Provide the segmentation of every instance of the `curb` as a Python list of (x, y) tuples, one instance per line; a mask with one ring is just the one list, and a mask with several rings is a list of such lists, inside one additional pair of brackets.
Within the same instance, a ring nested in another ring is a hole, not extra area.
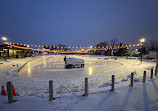
[(35, 59), (32, 59), (28, 61), (19, 68), (17, 72), (19, 73), (20, 70), (29, 62)]

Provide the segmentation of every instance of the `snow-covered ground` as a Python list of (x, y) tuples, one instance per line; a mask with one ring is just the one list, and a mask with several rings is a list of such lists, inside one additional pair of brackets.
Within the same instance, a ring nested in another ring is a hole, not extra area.
[[(67, 69), (63, 68), (64, 64), (63, 61), (64, 55), (51, 55), (49, 56), (42, 56), (33, 58), (17, 59), (13, 59), (0, 65), (0, 85), (4, 85), (7, 81), (11, 81), (14, 85), (16, 91), (20, 96), (15, 97), (18, 101), (12, 104), (8, 105), (6, 96), (0, 96), (0, 110), (8, 111), (11, 108), (16, 111), (20, 111), (22, 107), (24, 110), (43, 111), (51, 110), (64, 111), (83, 111), (81, 110), (90, 111), (101, 111), (103, 110), (112, 111), (143, 110), (158, 110), (158, 86), (157, 77), (150, 81), (150, 69), (156, 65), (156, 62), (150, 61), (143, 61), (142, 65), (136, 58), (132, 59), (128, 59), (120, 57), (116, 59), (110, 57), (88, 56), (76, 56), (71, 55), (66, 57), (83, 58), (85, 61), (85, 68)], [(52, 102), (48, 102), (48, 81), (53, 79), (54, 83), (54, 97), (57, 99)], [(86, 76), (89, 80), (89, 91), (90, 95), (87, 97), (82, 97), (84, 86), (84, 79)], [(115, 75), (116, 80), (115, 83), (116, 88), (115, 92), (109, 92), (110, 88), (111, 79), (111, 75)], [(134, 87), (132, 88), (129, 87), (130, 77), (131, 72), (134, 72)], [(147, 83), (142, 83), (143, 70), (147, 70)], [(17, 72), (21, 66), (23, 66), (27, 61), (28, 63), (20, 70), (19, 75)], [(12, 65), (17, 65), (18, 63), (18, 67)]]

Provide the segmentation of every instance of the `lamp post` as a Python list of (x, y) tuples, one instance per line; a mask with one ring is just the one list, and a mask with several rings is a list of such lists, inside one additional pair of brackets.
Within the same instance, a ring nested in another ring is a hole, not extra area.
[(90, 48), (90, 57), (91, 59), (92, 50), (93, 46), (88, 47)]
[(142, 45), (141, 50), (141, 62), (142, 64), (142, 59), (143, 47), (143, 43), (145, 42), (145, 38), (141, 38), (140, 41)]
[[(2, 50), (2, 52), (5, 47), (5, 41), (9, 40), (5, 37), (2, 37), (2, 38), (4, 45)], [(4, 59), (5, 62), (6, 60), (5, 53), (5, 49), (3, 53)]]

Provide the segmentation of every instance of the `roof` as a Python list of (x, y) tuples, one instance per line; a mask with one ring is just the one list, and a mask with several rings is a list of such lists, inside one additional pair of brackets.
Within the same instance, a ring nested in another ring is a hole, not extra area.
[(26, 50), (32, 50), (32, 48), (21, 45), (17, 44), (10, 44), (12, 45), (8, 44), (4, 44), (6, 45), (0, 45), (0, 49), (11, 49), (15, 48), (19, 50), (23, 50), (21, 49)]

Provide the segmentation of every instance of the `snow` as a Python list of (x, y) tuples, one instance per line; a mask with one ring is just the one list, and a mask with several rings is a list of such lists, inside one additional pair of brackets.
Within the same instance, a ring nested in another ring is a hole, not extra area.
[[(7, 81), (11, 81), (14, 85), (16, 92), (21, 95), (13, 98), (18, 101), (12, 104), (7, 104), (7, 96), (0, 96), (0, 111), (7, 111), (11, 109), (14, 111), (21, 111), (21, 109), (26, 111), (30, 110), (37, 111), (47, 111), (51, 110), (60, 111), (79, 111), (83, 110), (88, 111), (100, 111), (104, 110), (111, 111), (118, 111), (149, 110), (154, 111), (158, 110), (158, 85), (157, 76), (154, 76), (154, 80), (150, 80), (150, 70), (154, 67), (156, 62), (152, 61), (145, 61), (141, 64), (139, 60), (135, 58), (131, 58), (127, 60), (126, 58), (120, 57), (115, 60), (115, 57), (84, 56), (76, 56), (70, 55), (67, 57), (81, 58), (85, 60), (86, 65), (84, 69), (76, 68), (78, 69), (72, 69), (67, 70), (62, 68), (56, 69), (49, 69), (52, 68), (48, 66), (52, 60), (55, 65), (57, 63), (63, 66), (62, 60), (64, 57), (64, 55), (52, 55), (48, 56), (41, 56), (33, 58), (17, 59), (8, 60), (8, 62), (4, 62), (0, 66), (0, 85), (4, 85)], [(56, 98), (53, 102), (48, 101), (48, 81), (52, 79), (54, 82), (54, 97)], [(88, 76), (89, 88), (89, 93), (90, 93), (88, 97), (82, 97), (84, 88), (84, 78)], [(115, 91), (110, 93), (111, 83), (111, 75), (115, 75)], [(134, 87), (129, 87), (130, 77), (131, 72), (134, 72)], [(143, 70), (147, 70), (147, 83), (142, 83)], [(46, 61), (45, 68), (43, 63), (39, 64), (42, 59)], [(22, 66), (23, 68), (20, 70), (24, 72), (19, 74), (17, 72)], [(31, 69), (27, 68), (30, 62)], [(32, 72), (30, 74), (28, 77), (28, 70)], [(94, 71), (89, 72), (89, 68)], [(14, 64), (18, 64), (18, 66), (13, 66)], [(25, 66), (23, 65), (28, 62)], [(45, 72), (43, 76), (41, 75)], [(38, 69), (38, 67), (42, 67)], [(24, 70), (27, 69), (27, 71)]]

